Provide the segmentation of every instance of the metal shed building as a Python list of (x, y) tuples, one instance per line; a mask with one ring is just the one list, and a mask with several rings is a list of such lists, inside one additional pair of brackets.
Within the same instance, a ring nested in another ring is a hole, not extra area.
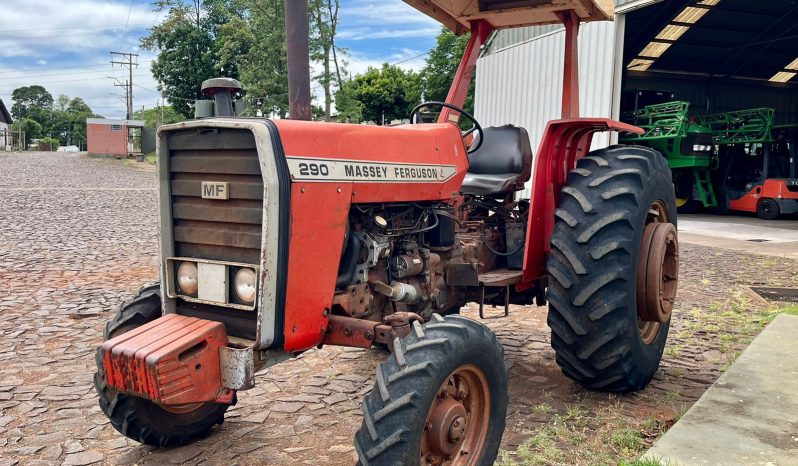
[(12, 118), (3, 101), (0, 98), (0, 151), (10, 150), (11, 139), (10, 128), (13, 122)]
[[(580, 111), (581, 116), (620, 119), (623, 96), (638, 90), (666, 90), (672, 92), (676, 99), (689, 101), (694, 112), (705, 114), (756, 107), (775, 108), (777, 124), (798, 124), (798, 33), (798, 2), (791, 0), (772, 0), (765, 2), (749, 0), (616, 0), (616, 21), (583, 24), (579, 35)], [(511, 123), (528, 129), (533, 149), (538, 146), (547, 121), (559, 118), (562, 83), (564, 29), (559, 25), (497, 31), (489, 40), (477, 64), (475, 114), (483, 126)], [(599, 148), (615, 142), (615, 134), (595, 137), (593, 148)]]

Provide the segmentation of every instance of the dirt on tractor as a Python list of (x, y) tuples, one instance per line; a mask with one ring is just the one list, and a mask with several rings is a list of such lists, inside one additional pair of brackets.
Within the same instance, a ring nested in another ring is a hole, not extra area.
[[(360, 402), (373, 385), (374, 368), (388, 357), (387, 351), (324, 347), (258, 373), (256, 388), (239, 394), (238, 401), (207, 439), (181, 448), (155, 449), (126, 439), (115, 430), (100, 411), (91, 378), (95, 368), (94, 349), (102, 340), (102, 328), (121, 302), (131, 296), (144, 282), (157, 280), (156, 197), (154, 173), (126, 168), (122, 163), (52, 154), (0, 155), (0, 172), (8, 175), (0, 185), (0, 216), (7, 224), (0, 232), (0, 423), (0, 465), (27, 464), (244, 464), (355, 464), (352, 439), (362, 420)], [(796, 310), (794, 306), (769, 302), (752, 292), (748, 286), (791, 287), (798, 277), (798, 261), (737, 253), (682, 243), (680, 285), (662, 365), (646, 390), (624, 396), (587, 391), (565, 377), (555, 362), (544, 307), (513, 306), (509, 317), (484, 320), (502, 342), (510, 372), (510, 401), (498, 464), (606, 464), (631, 463), (680, 417), (778, 312)], [(462, 314), (478, 320), (477, 307), (472, 304)], [(486, 316), (502, 316), (503, 309), (487, 307)]]

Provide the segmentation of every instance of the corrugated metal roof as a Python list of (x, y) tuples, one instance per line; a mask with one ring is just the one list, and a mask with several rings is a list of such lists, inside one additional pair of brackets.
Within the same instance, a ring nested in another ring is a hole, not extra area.
[[(475, 104), (475, 115), (482, 126), (498, 126), (508, 124), (524, 127), (528, 131), (532, 147), (536, 152), (542, 138), (546, 122), (560, 118), (562, 90), (563, 54), (565, 34), (561, 31), (508, 49), (501, 53), (482, 57), (477, 61)], [(614, 53), (599, 53), (606, 49), (611, 50), (615, 48), (615, 25), (609, 22), (596, 22), (586, 24), (579, 35), (580, 115), (590, 117), (612, 117)], [(601, 134), (594, 139), (594, 147), (603, 147), (609, 144), (609, 134)], [(528, 186), (524, 195), (529, 195)]]
[[(488, 55), (496, 51), (521, 42), (528, 40), (562, 29), (562, 25), (547, 25), (543, 26), (537, 26), (522, 28), (508, 29), (497, 31), (493, 36), (483, 52), (483, 56)], [(635, 2), (640, 0), (616, 0), (616, 8), (628, 4)]]

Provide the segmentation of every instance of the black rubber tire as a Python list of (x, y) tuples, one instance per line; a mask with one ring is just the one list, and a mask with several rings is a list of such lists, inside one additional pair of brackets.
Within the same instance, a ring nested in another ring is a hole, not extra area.
[[(107, 385), (99, 347), (96, 354), (97, 371), (94, 376), (94, 384), (99, 397), (99, 404), (102, 411), (109, 419), (114, 428), (127, 437), (147, 445), (162, 447), (185, 445), (194, 439), (206, 436), (213, 426), (223, 422), (225, 412), (230, 405), (214, 403), (205, 403), (196, 410), (182, 414), (168, 412), (150, 401), (140, 398), (119, 393)], [(162, 315), (161, 308), (160, 288), (157, 283), (141, 289), (136, 296), (120, 305), (117, 315), (106, 324), (104, 333), (105, 339), (111, 338), (156, 319)]]
[(778, 204), (775, 200), (769, 198), (761, 199), (757, 206), (757, 215), (760, 219), (767, 220), (776, 220), (780, 215), (780, 208)]
[(661, 324), (659, 332), (650, 344), (644, 343), (638, 329), (636, 298), (637, 266), (641, 239), (650, 206), (660, 199), (668, 210), (670, 222), (676, 224), (675, 198), (670, 171), (664, 158), (656, 150), (638, 146), (613, 146), (606, 149), (594, 151), (578, 161), (577, 166), (568, 176), (566, 185), (561, 192), (561, 203), (555, 214), (555, 224), (547, 266), (549, 277), (547, 295), (549, 303), (548, 324), (552, 330), (551, 344), (556, 354), (556, 360), (565, 375), (589, 388), (615, 392), (628, 392), (644, 388), (656, 372), (663, 353), (670, 322)]
[(119, 307), (116, 315), (111, 320), (107, 321), (103, 332), (104, 340), (107, 340), (154, 320), (162, 315), (161, 306), (160, 283), (155, 283), (140, 288), (138, 292), (133, 298), (122, 303)]
[(504, 359), (504, 351), (493, 332), (481, 323), (459, 316), (442, 317), (435, 313), (430, 322), (422, 325), (414, 323), (412, 333), (395, 343), (395, 352), (377, 368), (377, 379), (374, 387), (365, 397), (362, 406), (364, 421), (355, 438), (355, 445), (361, 465), (392, 465), (411, 466), (419, 464), (422, 432), (428, 411), (439, 388), (454, 370), (468, 364), (474, 364), (482, 370), (490, 385), (490, 407), (488, 432), (478, 464), (487, 466), (494, 464), (504, 430), (509, 395), (508, 388), (508, 372)]

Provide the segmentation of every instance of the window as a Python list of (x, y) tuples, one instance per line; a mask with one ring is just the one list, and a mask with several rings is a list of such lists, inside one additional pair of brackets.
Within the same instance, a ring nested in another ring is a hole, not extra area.
[(111, 126), (112, 131), (121, 131), (122, 129), (122, 125), (115, 124)]

